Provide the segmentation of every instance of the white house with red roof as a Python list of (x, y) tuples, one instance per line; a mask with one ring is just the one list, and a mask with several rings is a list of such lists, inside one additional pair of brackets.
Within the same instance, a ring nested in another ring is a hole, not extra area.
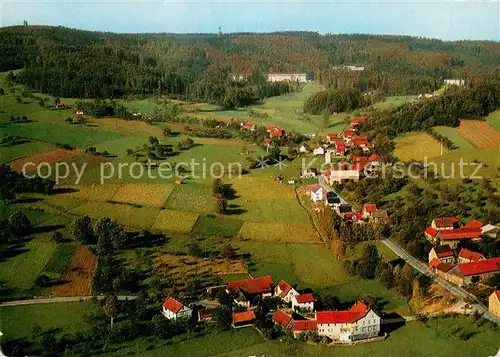
[(458, 256), (458, 263), (464, 263), (475, 262), (486, 259), (484, 255), (480, 253), (464, 248), (462, 248), (459, 253)]
[(323, 147), (319, 146), (315, 146), (313, 149), (313, 155), (324, 155), (325, 153), (325, 151)]
[(326, 336), (332, 340), (343, 341), (353, 341), (375, 337), (380, 333), (380, 317), (364, 303), (356, 302), (349, 310), (343, 311), (326, 311), (316, 312), (317, 332), (319, 336)]
[(299, 309), (301, 310), (314, 311), (314, 298), (312, 294), (311, 293), (307, 293), (305, 294), (300, 294), (292, 297), (292, 306), (293, 310)]
[(247, 130), (254, 131), (255, 129), (255, 124), (253, 122), (249, 121), (245, 121), (241, 123), (242, 130)]
[(192, 309), (184, 305), (180, 302), (170, 297), (163, 302), (162, 307), (162, 314), (168, 319), (172, 320), (183, 319), (187, 319), (191, 318), (193, 311)]
[(439, 246), (434, 246), (429, 253), (428, 258), (429, 263), (430, 263), (435, 259), (436, 259), (441, 263), (453, 263), (455, 259), (453, 251), (450, 247), (449, 245), (443, 245)]
[(363, 205), (362, 216), (364, 219), (368, 219), (376, 210), (377, 212), (377, 208), (376, 204), (368, 203)]
[(274, 289), (274, 295), (275, 297), (279, 297), (284, 301), (288, 303), (291, 302), (293, 297), (299, 295), (299, 293), (288, 283), (284, 280), (281, 280), (276, 286)]
[(252, 278), (228, 282), (226, 285), (226, 292), (234, 297), (234, 302), (242, 307), (249, 308), (255, 304), (259, 298), (268, 297), (272, 296), (273, 288), (272, 290), (273, 281), (271, 276), (262, 276), (264, 277)]
[(285, 135), (285, 131), (283, 128), (277, 127), (273, 125), (271, 125), (267, 127), (267, 131), (269, 134), (270, 138), (275, 138), (275, 137), (279, 138)]
[(500, 257), (495, 257), (474, 262), (464, 263), (458, 264), (447, 272), (446, 279), (460, 286), (465, 286), (471, 284), (474, 277), (477, 277), (478, 281), (483, 281), (488, 279), (500, 271)]
[(459, 242), (466, 240), (472, 240), (473, 242), (477, 242), (481, 240), (481, 236), (482, 234), (481, 229), (483, 225), (480, 221), (474, 220), (462, 227), (460, 227), (458, 219), (454, 217), (442, 217), (440, 218), (435, 218), (430, 226), (424, 232), (427, 239), (434, 244), (448, 244), (451, 248), (456, 248)]
[(311, 200), (314, 202), (322, 201), (323, 200), (324, 192), (323, 188), (320, 184), (316, 184), (311, 187), (310, 196), (311, 194)]
[(313, 320), (309, 320), (305, 319), (307, 320), (294, 320), (293, 322), (292, 329), (294, 338), (298, 338), (301, 335), (306, 333), (317, 332), (318, 328), (317, 321)]

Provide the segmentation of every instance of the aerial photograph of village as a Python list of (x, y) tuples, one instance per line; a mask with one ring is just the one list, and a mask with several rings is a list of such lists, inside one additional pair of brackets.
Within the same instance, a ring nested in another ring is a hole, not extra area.
[(249, 1), (182, 1), (0, 0), (0, 357), (48, 356), (243, 357), (371, 356), (376, 357), (500, 357), (500, 2), (473, 2), (382, 0), (378, 2), (291, 0)]

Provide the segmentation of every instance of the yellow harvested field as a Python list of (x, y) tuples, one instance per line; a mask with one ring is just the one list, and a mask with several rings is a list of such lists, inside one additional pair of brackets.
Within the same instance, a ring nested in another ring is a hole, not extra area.
[[(395, 146), (394, 155), (402, 161), (407, 162), (414, 160), (419, 161), (423, 161), (425, 157), (429, 158), (433, 157), (440, 156), (441, 147), (440, 143), (425, 132), (420, 132), (416, 133), (411, 133), (399, 138), (395, 139)], [(443, 146), (443, 154), (449, 151)]]
[(128, 183), (122, 185), (117, 191), (111, 200), (118, 202), (121, 202), (144, 206), (161, 207), (163, 206), (173, 189), (173, 185), (160, 183)]
[(181, 256), (170, 254), (162, 254), (154, 259), (154, 269), (158, 272), (168, 274), (172, 281), (180, 281), (183, 285), (187, 277), (188, 278), (204, 274), (208, 274), (214, 276), (240, 274), (244, 274), (248, 273), (246, 264), (244, 260), (215, 259), (207, 258), (201, 258), (190, 256)]
[(183, 211), (165, 209), (165, 210), (160, 211), (156, 219), (151, 228), (151, 229), (156, 230), (167, 232), (175, 232), (186, 233), (190, 232), (197, 220), (199, 215), (198, 213)]
[(238, 238), (243, 239), (247, 239), (266, 242), (283, 243), (319, 243), (320, 240), (317, 234), (311, 225), (303, 224), (288, 224), (251, 222), (247, 221), (243, 225), (238, 235)]
[(97, 201), (102, 202), (106, 201), (111, 200), (119, 188), (120, 186), (116, 184), (107, 184), (105, 185), (96, 184), (92, 185), (85, 185), (71, 186), (57, 187), (63, 189), (73, 189), (79, 191), (58, 194), (57, 197), (67, 197), (87, 200), (92, 201)]
[(469, 120), (462, 120), (458, 129), (459, 133), (474, 145), (478, 148), (483, 148), (500, 147), (500, 131), (496, 130), (485, 121)]
[(283, 184), (271, 178), (263, 177), (251, 177), (246, 175), (233, 179), (230, 183), (232, 183), (237, 195), (244, 198), (255, 199), (295, 199), (295, 194), (293, 186)]

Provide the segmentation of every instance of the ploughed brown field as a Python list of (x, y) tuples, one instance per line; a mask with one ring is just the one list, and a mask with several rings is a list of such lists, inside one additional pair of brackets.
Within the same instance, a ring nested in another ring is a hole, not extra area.
[(18, 172), (22, 172), (23, 166), (27, 163), (32, 163), (35, 165), (30, 165), (26, 167), (26, 172), (32, 172), (36, 170), (36, 166), (43, 163), (53, 164), (59, 162), (64, 162), (69, 161), (73, 158), (85, 154), (79, 150), (74, 150), (56, 149), (42, 152), (15, 160), (11, 164), (12, 170)]
[(78, 246), (74, 251), (72, 256), (60, 278), (61, 284), (53, 288), (53, 295), (58, 296), (89, 295), (91, 294), (91, 289), (92, 281), (97, 265), (97, 257), (91, 252), (87, 246)]
[(459, 133), (474, 145), (478, 148), (483, 148), (500, 147), (500, 131), (497, 131), (486, 122), (485, 121), (467, 120), (462, 120), (458, 129)]

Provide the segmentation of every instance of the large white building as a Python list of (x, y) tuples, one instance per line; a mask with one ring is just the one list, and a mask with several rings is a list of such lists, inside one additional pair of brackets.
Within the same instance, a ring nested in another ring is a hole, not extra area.
[(297, 82), (303, 83), (307, 82), (307, 74), (303, 73), (288, 74), (278, 73), (269, 73), (268, 76), (268, 81), (271, 82), (282, 82), (286, 81), (293, 82), (299, 81)]
[(316, 312), (317, 332), (319, 336), (326, 336), (335, 341), (354, 341), (376, 337), (380, 332), (380, 317), (366, 305), (360, 302), (356, 302), (349, 310), (343, 311), (326, 311)]
[(465, 84), (465, 80), (461, 79), (444, 79), (444, 84), (447, 85), (451, 85), (464, 86)]
[(180, 302), (174, 299), (169, 297), (170, 298), (166, 299), (162, 306), (162, 314), (168, 319), (172, 320), (183, 319), (187, 319), (191, 318), (192, 314), (192, 309), (184, 305)]

